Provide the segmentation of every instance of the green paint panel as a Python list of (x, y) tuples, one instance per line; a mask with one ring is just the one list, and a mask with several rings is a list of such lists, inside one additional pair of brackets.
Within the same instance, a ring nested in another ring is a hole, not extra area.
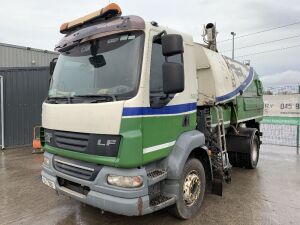
[[(143, 117), (143, 148), (146, 148), (174, 141), (176, 141), (179, 136), (184, 132), (194, 130), (196, 126), (196, 112), (189, 114), (189, 125), (184, 127), (183, 125), (184, 117), (187, 115), (164, 116), (152, 117)], [(171, 147), (167, 149), (158, 150), (154, 152), (148, 153), (144, 155), (143, 165), (162, 158), (168, 155), (169, 150), (170, 152)]]
[[(261, 116), (263, 115), (263, 110), (264, 106), (262, 93), (261, 91), (261, 87), (262, 89), (261, 83), (256, 74), (254, 79), (250, 86), (246, 89), (242, 95), (237, 97), (236, 102), (237, 116), (238, 120), (243, 120), (249, 118)], [(262, 118), (259, 118), (255, 120), (257, 121), (257, 122), (262, 120)]]
[(256, 110), (263, 109), (264, 105), (262, 101), (261, 103), (261, 97), (245, 97), (244, 99), (243, 97), (244, 107), (244, 111)]
[(116, 158), (114, 157), (104, 157), (95, 155), (85, 154), (77, 152), (66, 150), (60, 148), (56, 148), (45, 144), (43, 147), (45, 151), (49, 152), (50, 153), (62, 156), (69, 158), (80, 160), (93, 163), (110, 166), (114, 166), (114, 165)]
[[(221, 107), (223, 112), (223, 116), (224, 122), (229, 121), (231, 121), (231, 116), (232, 112), (231, 111), (231, 107), (227, 107), (221, 106), (219, 108)], [(214, 107), (212, 107), (211, 110), (212, 124), (216, 124), (217, 122), (217, 113)], [(225, 127), (230, 126), (227, 124), (225, 124)]]
[(196, 125), (196, 112), (189, 114), (189, 126), (183, 127), (184, 115), (166, 116), (157, 116), (134, 118), (122, 118), (120, 133), (122, 136), (122, 141), (121, 143), (118, 157), (115, 163), (115, 167), (129, 168), (141, 166), (165, 157), (168, 155), (172, 148), (170, 147), (145, 154), (143, 154), (143, 149), (163, 144), (177, 140), (181, 133), (195, 129)]
[(240, 120), (255, 117), (259, 116), (263, 116), (263, 101), (262, 97), (243, 97), (239, 96), (237, 99), (237, 110), (238, 120)]
[(145, 148), (157, 145), (162, 144), (176, 140), (179, 135), (184, 132), (193, 129), (195, 129), (196, 125), (196, 112), (189, 114), (190, 125), (186, 127), (183, 126), (184, 115), (170, 116), (147, 117), (143, 117), (143, 148)]
[(142, 129), (141, 131), (142, 123), (142, 118), (123, 118), (121, 122), (120, 135), (121, 133), (122, 139), (121, 143), (120, 145), (118, 157), (115, 164), (116, 167), (129, 168), (137, 167), (142, 165), (143, 158), (142, 147)]
[(173, 146), (171, 147), (165, 148), (158, 151), (153, 152), (145, 154), (144, 153), (144, 157), (143, 164), (145, 165), (156, 160), (158, 160), (164, 158), (168, 156), (172, 150)]

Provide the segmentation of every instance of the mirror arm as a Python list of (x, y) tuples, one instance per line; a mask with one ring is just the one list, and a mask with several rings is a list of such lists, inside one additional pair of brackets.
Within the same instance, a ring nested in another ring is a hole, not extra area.
[(162, 36), (167, 34), (168, 33), (164, 30), (162, 31), (153, 37), (153, 43), (160, 43), (161, 42), (161, 38)]

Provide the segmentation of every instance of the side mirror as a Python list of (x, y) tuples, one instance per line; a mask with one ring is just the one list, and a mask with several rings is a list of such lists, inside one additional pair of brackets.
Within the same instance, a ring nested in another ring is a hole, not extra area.
[(183, 45), (183, 39), (181, 35), (175, 34), (166, 34), (161, 37), (162, 49), (162, 54), (167, 57), (170, 56), (179, 54), (183, 54), (184, 50)]
[(163, 71), (163, 90), (165, 94), (174, 94), (182, 92), (184, 89), (184, 68), (182, 64), (181, 63), (171, 62), (165, 62), (163, 65), (162, 69)]
[(53, 58), (55, 59), (51, 59), (53, 60), (51, 61), (49, 66), (50, 68), (50, 75), (52, 76), (54, 72), (54, 71), (57, 61), (58, 58)]

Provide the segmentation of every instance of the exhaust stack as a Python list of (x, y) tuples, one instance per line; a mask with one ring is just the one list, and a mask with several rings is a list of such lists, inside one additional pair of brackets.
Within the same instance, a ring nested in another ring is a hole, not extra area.
[(218, 33), (216, 29), (216, 25), (212, 23), (208, 23), (207, 25), (204, 25), (203, 34), (203, 41), (209, 46), (207, 47), (213, 51), (218, 52), (217, 48), (217, 44), (216, 39)]

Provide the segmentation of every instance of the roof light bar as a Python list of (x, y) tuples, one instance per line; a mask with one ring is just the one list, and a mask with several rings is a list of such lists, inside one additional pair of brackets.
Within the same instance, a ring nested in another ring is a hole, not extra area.
[(112, 3), (101, 9), (84, 16), (67, 23), (63, 23), (60, 28), (60, 33), (66, 34), (65, 33), (76, 27), (84, 24), (92, 20), (94, 20), (100, 18), (109, 18), (117, 16), (120, 16), (122, 13), (120, 6), (114, 3)]

